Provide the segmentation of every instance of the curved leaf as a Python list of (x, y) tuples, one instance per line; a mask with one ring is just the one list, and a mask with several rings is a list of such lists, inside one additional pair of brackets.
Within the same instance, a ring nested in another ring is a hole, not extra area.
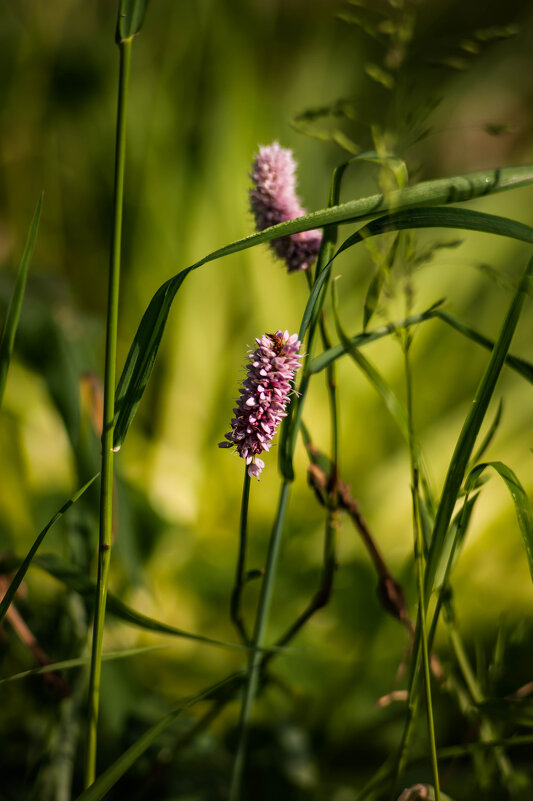
[(465, 489), (468, 493), (474, 488), (478, 479), (485, 470), (490, 467), (497, 472), (505, 483), (512, 497), (519, 526), (522, 534), (531, 576), (533, 581), (533, 510), (526, 492), (514, 472), (500, 460), (477, 465), (470, 473), (465, 484)]
[(109, 767), (97, 778), (95, 782), (78, 797), (75, 801), (100, 801), (124, 774), (159, 736), (168, 727), (187, 709), (200, 701), (215, 697), (219, 690), (236, 681), (238, 674), (232, 674), (221, 681), (182, 702), (178, 708), (169, 713), (147, 731)]
[[(36, 675), (40, 675), (52, 672), (74, 669), (78, 667), (82, 667), (90, 663), (90, 657), (78, 657), (47, 664), (5, 677), (0, 678), (0, 685), (30, 677)], [(170, 645), (155, 645), (128, 649), (121, 651), (109, 652), (102, 654), (102, 662), (113, 661), (132, 657), (156, 650), (168, 649)]]
[[(222, 641), (188, 632), (145, 615), (132, 609), (124, 603), (116, 596), (109, 593), (107, 599), (107, 611), (124, 622), (142, 629), (192, 640), (209, 645), (240, 650), (248, 650), (247, 646), (242, 644)], [(34, 559), (34, 564), (44, 570), (89, 601), (94, 602), (95, 590), (95, 583), (74, 566), (54, 554), (47, 554)]]
[[(216, 250), (170, 279), (156, 292), (145, 313), (133, 341), (117, 388), (114, 445), (116, 449), (121, 447), (149, 378), (161, 339), (171, 305), (176, 293), (189, 273), (209, 262), (284, 236), (316, 228), (351, 222), (374, 216), (391, 208), (399, 209), (422, 205), (461, 202), (493, 193), (533, 183), (533, 166), (479, 172), (455, 177), (423, 182), (414, 186), (388, 193), (387, 197), (379, 194), (337, 205), (274, 226), (236, 241)], [(300, 340), (311, 320), (316, 302), (323, 284), (327, 279), (330, 267), (326, 265), (315, 284), (305, 312), (307, 326), (301, 325)]]
[(3, 619), (32, 561), (35, 557), (36, 552), (50, 529), (65, 512), (79, 499), (98, 477), (99, 473), (94, 476), (67, 501), (58, 511), (41, 531), (17, 571), (0, 603), (0, 624)]
[(427, 562), (425, 576), (425, 597), (428, 601), (433, 589), (436, 575), (446, 548), (452, 514), (476, 440), (491, 399), (520, 316), (528, 284), (533, 272), (533, 258), (530, 258), (518, 287), (511, 302), (486, 368), (475, 395), (471, 408), (460, 432), (448, 470), (437, 512)]

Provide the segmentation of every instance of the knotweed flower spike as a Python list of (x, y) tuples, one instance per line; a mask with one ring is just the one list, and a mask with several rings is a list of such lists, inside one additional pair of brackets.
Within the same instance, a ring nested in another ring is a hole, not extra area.
[[(296, 179), (295, 175), (296, 165), (291, 150), (283, 148), (276, 142), (271, 145), (260, 147), (252, 166), (251, 178), (254, 186), (250, 191), (251, 208), (255, 218), (257, 230), (261, 231), (275, 224), (291, 220), (306, 214), (296, 195)], [(271, 241), (270, 244), (277, 256), (286, 262), (289, 272), (306, 269), (315, 259), (318, 253), (322, 237), (321, 230), (310, 230)]]
[(225, 435), (227, 441), (219, 442), (219, 447), (229, 448), (234, 446), (239, 455), (246, 460), (248, 475), (258, 477), (264, 466), (263, 460), (257, 457), (264, 451), (269, 451), (271, 443), (282, 418), (286, 416), (285, 410), (291, 393), (291, 382), (300, 365), (299, 351), (301, 344), (296, 334), (291, 335), (286, 331), (277, 330), (275, 334), (265, 334), (260, 338), (256, 338), (257, 348), (249, 353), (249, 361), (246, 378), (240, 390), (238, 405), (234, 410), (235, 416), (231, 422), (232, 430)]

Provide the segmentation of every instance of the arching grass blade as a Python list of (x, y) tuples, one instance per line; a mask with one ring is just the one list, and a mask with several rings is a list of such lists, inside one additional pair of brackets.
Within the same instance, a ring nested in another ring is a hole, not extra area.
[[(114, 446), (117, 450), (122, 445), (149, 378), (172, 303), (186, 276), (192, 271), (212, 261), (287, 235), (312, 229), (356, 221), (380, 214), (392, 208), (396, 210), (423, 205), (462, 202), (493, 193), (533, 183), (533, 166), (479, 172), (457, 177), (425, 182), (384, 195), (379, 194), (333, 206), (274, 226), (236, 241), (216, 250), (170, 279), (156, 292), (145, 313), (131, 346), (117, 389), (115, 407)], [(313, 288), (300, 329), (300, 340), (311, 321), (319, 295), (329, 275), (330, 262), (321, 273)], [(352, 244), (351, 238), (340, 248), (338, 254)], [(531, 232), (531, 238), (523, 241), (533, 241), (533, 228), (521, 226)], [(387, 216), (389, 223), (396, 215)]]
[(475, 487), (477, 481), (484, 471), (488, 468), (495, 470), (505, 483), (511, 495), (515, 508), (518, 523), (523, 539), (531, 576), (533, 581), (533, 509), (524, 488), (514, 472), (500, 460), (479, 464), (471, 471), (465, 483), (465, 490), (468, 492)]
[(78, 797), (75, 801), (100, 801), (112, 788), (124, 774), (159, 736), (166, 729), (186, 710), (202, 700), (212, 697), (220, 690), (235, 680), (236, 675), (232, 674), (216, 684), (212, 685), (196, 695), (187, 699), (174, 710), (168, 714), (146, 732), (106, 770)]
[(0, 622), (2, 621), (27, 571), (35, 557), (37, 551), (49, 530), (57, 521), (86, 491), (98, 477), (97, 473), (64, 504), (40, 532), (22, 563), (17, 571), (0, 603)]
[(529, 281), (533, 272), (533, 258), (530, 258), (519, 285), (510, 305), (499, 335), (478, 388), (471, 408), (460, 433), (449, 467), (436, 516), (427, 562), (425, 580), (425, 597), (427, 602), (434, 587), (434, 583), (446, 542), (447, 535), (454, 508), (472, 451), (490, 402), (521, 313)]

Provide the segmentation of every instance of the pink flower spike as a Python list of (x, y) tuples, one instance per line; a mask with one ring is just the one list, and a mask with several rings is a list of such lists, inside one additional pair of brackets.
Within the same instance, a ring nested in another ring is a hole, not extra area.
[(269, 451), (272, 440), (282, 419), (286, 416), (285, 410), (292, 390), (291, 383), (300, 365), (300, 342), (295, 334), (291, 336), (286, 332), (279, 330), (274, 334), (265, 334), (256, 340), (258, 347), (248, 353), (249, 359), (246, 378), (240, 390), (240, 396), (234, 417), (231, 422), (232, 430), (225, 435), (225, 441), (219, 443), (219, 447), (224, 448), (234, 446), (237, 453), (246, 460), (248, 476), (258, 478), (264, 466), (263, 460), (257, 457), (264, 451)]
[[(291, 150), (282, 147), (275, 141), (272, 145), (260, 147), (252, 166), (251, 176), (253, 187), (250, 191), (251, 208), (255, 218), (257, 231), (261, 231), (275, 224), (291, 220), (306, 214), (300, 203), (296, 194), (296, 179), (295, 175), (296, 165)], [(269, 242), (277, 256), (286, 262), (289, 272), (306, 269), (317, 257), (322, 237), (321, 231), (315, 229), (283, 237)]]

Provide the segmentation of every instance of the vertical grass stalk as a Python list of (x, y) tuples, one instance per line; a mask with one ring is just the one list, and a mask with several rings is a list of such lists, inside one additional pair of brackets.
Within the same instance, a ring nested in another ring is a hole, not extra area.
[(246, 465), (244, 471), (244, 476), (241, 506), (239, 547), (234, 588), (231, 595), (230, 608), (231, 618), (243, 642), (249, 644), (249, 638), (245, 627), (241, 609), (241, 600), (243, 588), (245, 580), (245, 573), (247, 542), (247, 525), (250, 487), (250, 478)]
[(249, 725), (254, 701), (258, 688), (261, 660), (261, 649), (263, 648), (279, 553), (290, 487), (290, 482), (284, 480), (281, 489), (277, 513), (270, 541), (264, 578), (262, 586), (253, 637), (252, 650), (250, 655), (247, 682), (245, 687), (241, 713), (239, 738), (234, 765), (230, 795), (230, 801), (238, 801), (241, 797), (242, 781)]
[(418, 450), (414, 433), (412, 393), (412, 379), (409, 355), (411, 341), (411, 335), (407, 332), (404, 347), (404, 353), (406, 385), (409, 451), (410, 463), (413, 524), (419, 615), (425, 690), (426, 694), (426, 707), (428, 734), (434, 783), (435, 801), (440, 801), (440, 788), (431, 688), (430, 655), (428, 645), (428, 635), (426, 621), (426, 606), (424, 594), (424, 548), (420, 516), (419, 493), (419, 469), (417, 456)]
[(96, 591), (89, 688), (88, 736), (85, 771), (85, 787), (91, 786), (95, 778), (97, 746), (97, 733), (100, 691), (101, 666), (106, 603), (112, 540), (113, 497), (113, 427), (115, 412), (116, 355), (122, 226), (126, 133), (126, 112), (131, 56), (132, 38), (119, 41), (120, 60), (116, 135), (113, 220), (108, 288), (104, 390), (104, 409), (102, 439), (100, 507), (97, 586)]

